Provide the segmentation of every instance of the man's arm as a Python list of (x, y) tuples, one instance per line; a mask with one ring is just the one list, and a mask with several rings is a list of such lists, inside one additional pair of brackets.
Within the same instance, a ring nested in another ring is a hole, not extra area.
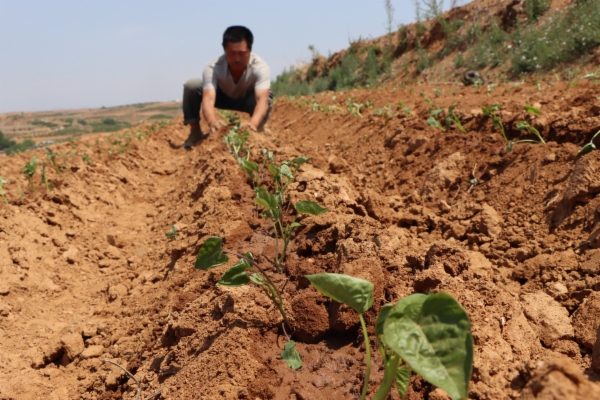
[(214, 104), (216, 99), (216, 90), (212, 89), (204, 89), (202, 97), (202, 111), (205, 119), (210, 128), (217, 127), (218, 129), (218, 120), (216, 116)]
[(250, 123), (253, 128), (257, 128), (263, 120), (267, 114), (269, 105), (270, 89), (263, 89), (255, 91), (256, 101), (256, 105)]

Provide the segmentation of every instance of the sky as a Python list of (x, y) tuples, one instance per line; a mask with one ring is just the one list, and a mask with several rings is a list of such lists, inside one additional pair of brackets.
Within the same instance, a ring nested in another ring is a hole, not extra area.
[[(311, 60), (308, 45), (314, 45), (321, 54), (327, 55), (347, 47), (351, 39), (378, 37), (386, 33), (386, 14), (383, 0), (245, 0), (196, 1), (120, 0), (0, 0), (0, 112), (27, 111), (106, 107), (144, 102), (181, 100), (183, 83), (189, 79), (200, 77), (205, 65), (223, 52), (221, 45), (223, 31), (229, 25), (246, 25), (254, 34), (253, 52), (261, 56), (271, 66), (272, 80), (288, 66)], [(394, 27), (415, 21), (414, 0), (391, 0), (394, 7)]]

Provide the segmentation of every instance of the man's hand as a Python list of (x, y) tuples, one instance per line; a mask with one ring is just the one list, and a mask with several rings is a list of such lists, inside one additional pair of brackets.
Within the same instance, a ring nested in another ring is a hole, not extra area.
[(253, 132), (257, 132), (257, 127), (253, 124), (251, 122), (247, 122), (241, 125), (241, 127), (242, 130), (248, 130)]
[(222, 122), (218, 120), (215, 120), (214, 122), (210, 124), (209, 131), (210, 135), (211, 134), (216, 132), (222, 127), (226, 125)]

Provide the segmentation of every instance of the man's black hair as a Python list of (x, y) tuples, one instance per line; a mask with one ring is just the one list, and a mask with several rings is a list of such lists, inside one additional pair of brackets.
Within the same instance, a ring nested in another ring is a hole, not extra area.
[(240, 42), (243, 40), (245, 40), (250, 51), (252, 50), (253, 39), (253, 35), (251, 31), (247, 28), (243, 26), (229, 26), (225, 31), (223, 35), (223, 41), (222, 43), (224, 50), (229, 42), (236, 43)]

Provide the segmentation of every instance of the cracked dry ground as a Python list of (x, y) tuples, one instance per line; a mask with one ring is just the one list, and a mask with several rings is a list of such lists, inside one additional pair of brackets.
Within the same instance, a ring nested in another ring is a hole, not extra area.
[[(432, 86), (414, 86), (403, 89), (359, 90), (298, 100), (278, 99), (269, 135), (253, 134), (250, 141), (257, 160), (260, 148), (275, 150), (278, 162), (302, 155), (311, 157), (289, 189), (289, 201), (313, 199), (330, 209), (325, 215), (304, 217), (289, 250), (286, 274), (273, 274), (273, 280), (282, 288), (304, 366), (292, 372), (279, 358), (283, 342), (280, 314), (261, 291), (253, 286), (227, 288), (214, 286), (226, 266), (206, 272), (193, 269), (195, 255), (206, 236), (222, 236), (228, 249), (253, 252), (264, 266), (273, 258), (274, 242), (268, 223), (256, 216), (250, 183), (220, 140), (224, 132), (214, 134), (190, 152), (172, 149), (167, 141), (182, 142), (187, 132), (180, 120), (145, 139), (133, 141), (129, 151), (111, 156), (96, 151), (106, 143), (90, 138), (56, 147), (54, 151), (87, 151), (96, 156), (90, 165), (79, 157), (68, 159), (69, 170), (60, 176), (49, 175), (56, 189), (30, 193), (20, 171), (32, 153), (3, 159), (0, 168), (10, 205), (0, 204), (0, 399), (134, 399), (137, 385), (120, 370), (101, 361), (104, 357), (125, 366), (143, 385), (143, 398), (161, 389), (160, 399), (358, 399), (364, 373), (364, 351), (356, 314), (329, 301), (311, 289), (303, 275), (325, 271), (346, 273), (374, 282), (376, 303), (365, 316), (371, 331), (380, 306), (415, 292), (445, 291), (455, 296), (471, 315), (475, 345), (474, 370), (469, 394), (472, 399), (600, 399), (597, 370), (600, 366), (600, 195), (600, 151), (578, 156), (577, 151), (600, 127), (600, 89), (582, 81), (578, 87), (568, 89), (559, 83), (539, 93), (534, 85), (500, 85), (491, 96), (475, 88), (444, 86), (436, 105), (447, 107), (455, 101), (468, 135), (453, 129), (445, 133), (427, 125), (428, 107), (418, 92), (424, 90), (433, 99)], [(519, 136), (515, 123), (527, 119), (540, 130), (549, 144), (517, 144), (508, 155), (501, 137), (480, 109), (496, 102), (510, 138)], [(377, 108), (401, 100), (412, 109), (410, 117), (400, 112), (388, 120), (365, 108), (360, 118), (345, 111), (347, 97), (363, 103), (369, 98)], [(411, 399), (445, 399), (445, 394), (414, 375), (407, 397)], [(381, 361), (375, 353), (370, 393), (374, 393), (382, 377)], [(315, 100), (344, 109), (330, 114), (312, 110)], [(524, 104), (539, 106), (541, 116), (525, 115)], [(164, 236), (173, 223), (178, 227), (178, 237), (170, 241)], [(474, 168), (480, 184), (470, 188)]]

